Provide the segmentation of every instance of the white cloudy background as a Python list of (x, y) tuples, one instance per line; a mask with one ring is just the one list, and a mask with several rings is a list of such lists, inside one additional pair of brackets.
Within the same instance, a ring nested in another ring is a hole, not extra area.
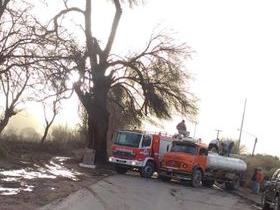
[[(148, 39), (152, 31), (158, 24), (160, 28), (172, 29), (177, 32), (178, 41), (184, 41), (195, 50), (191, 59), (186, 61), (187, 70), (192, 74), (194, 79), (191, 83), (191, 89), (200, 100), (199, 104), (200, 112), (198, 118), (196, 137), (201, 137), (206, 143), (216, 137), (216, 129), (222, 129), (220, 137), (228, 137), (237, 139), (239, 134), (237, 130), (240, 126), (244, 100), (248, 99), (244, 125), (244, 130), (258, 137), (259, 141), (255, 150), (259, 153), (266, 153), (280, 156), (279, 147), (280, 89), (279, 76), (278, 72), (280, 68), (280, 30), (279, 26), (280, 20), (280, 2), (275, 0), (165, 0), (146, 0), (144, 4), (132, 9), (125, 8), (122, 17), (114, 50), (123, 54), (129, 49), (139, 49)], [(113, 8), (109, 1), (101, 0), (96, 0), (94, 4), (93, 27), (94, 32), (101, 40), (105, 38), (104, 34), (108, 33), (113, 13)], [(77, 122), (76, 105), (75, 98), (71, 103), (67, 102), (64, 110), (59, 116), (57, 123), (67, 123), (72, 126)], [(156, 128), (146, 125), (147, 130), (163, 130), (174, 134), (176, 125), (183, 116), (174, 116), (173, 120), (161, 122), (162, 128)], [(250, 152), (254, 141), (254, 137), (244, 132), (242, 138), (242, 144), (245, 144)], [(57, 9), (57, 0), (49, 1), (51, 9), (47, 11), (41, 9), (38, 13), (48, 17)], [(29, 110), (38, 122), (42, 121), (41, 109), (34, 105)], [(194, 125), (188, 121), (187, 125), (193, 136)], [(81, 6), (85, 2), (80, 0)]]

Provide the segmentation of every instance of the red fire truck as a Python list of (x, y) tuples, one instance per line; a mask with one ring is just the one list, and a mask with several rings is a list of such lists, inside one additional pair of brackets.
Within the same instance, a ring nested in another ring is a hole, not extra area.
[(116, 171), (121, 174), (125, 173), (129, 170), (138, 170), (141, 176), (146, 177), (151, 177), (155, 171), (159, 168), (160, 162), (162, 160), (164, 153), (168, 151), (170, 146), (172, 142), (172, 137), (164, 136), (160, 134), (149, 134), (145, 132), (141, 131), (120, 130), (120, 131), (115, 132), (113, 140), (112, 151), (112, 155), (109, 160), (114, 166)]

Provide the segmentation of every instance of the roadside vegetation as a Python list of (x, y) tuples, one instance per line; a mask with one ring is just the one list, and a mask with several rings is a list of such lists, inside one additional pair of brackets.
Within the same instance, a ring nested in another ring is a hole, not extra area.
[(280, 168), (280, 162), (279, 157), (265, 154), (258, 154), (253, 156), (251, 155), (245, 155), (244, 158), (247, 164), (247, 170), (245, 176), (245, 185), (248, 187), (252, 186), (251, 185), (251, 178), (254, 172), (255, 167), (256, 168), (261, 168), (263, 171), (265, 177), (270, 178), (275, 171), (276, 169)]
[(6, 158), (21, 157), (21, 155), (32, 156), (32, 154), (38, 154), (61, 155), (73, 155), (73, 151), (81, 149), (85, 147), (85, 138), (81, 132), (77, 129), (72, 129), (65, 126), (54, 126), (50, 133), (50, 138), (42, 145), (40, 141), (40, 136), (33, 131), (28, 134), (23, 132), (17, 133), (12, 130), (5, 132), (0, 138), (0, 158)]

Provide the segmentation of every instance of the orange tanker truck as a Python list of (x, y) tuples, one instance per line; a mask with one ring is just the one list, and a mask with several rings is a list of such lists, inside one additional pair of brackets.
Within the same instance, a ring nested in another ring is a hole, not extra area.
[(247, 167), (246, 163), (242, 160), (237, 158), (221, 156), (216, 153), (208, 152), (207, 145), (198, 143), (193, 139), (188, 137), (186, 140), (178, 140), (172, 141), (170, 147), (170, 151), (165, 153), (162, 160), (158, 171), (160, 179), (167, 181), (171, 179), (184, 180), (191, 180), (192, 186), (197, 187), (201, 185), (208, 186), (212, 186), (215, 181), (219, 183), (224, 183), (227, 189), (234, 189), (238, 188), (240, 179), (245, 171)]

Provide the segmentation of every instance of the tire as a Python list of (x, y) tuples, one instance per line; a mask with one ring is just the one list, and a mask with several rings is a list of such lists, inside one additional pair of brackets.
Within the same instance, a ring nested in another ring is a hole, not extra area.
[(239, 179), (235, 179), (237, 180), (233, 180), (232, 182), (226, 182), (225, 185), (226, 190), (232, 191), (233, 190), (237, 190), (239, 187), (240, 186)]
[(280, 210), (280, 200), (278, 194), (274, 199), (273, 204), (274, 202), (273, 210)]
[(128, 170), (129, 169), (119, 166), (115, 166), (115, 169), (118, 174), (125, 174)]
[(201, 170), (197, 169), (194, 169), (192, 175), (191, 185), (196, 188), (201, 186), (202, 182), (202, 174)]
[(263, 193), (261, 197), (261, 202), (262, 210), (270, 210), (270, 205), (267, 203), (265, 193)]
[(155, 171), (154, 165), (153, 162), (149, 161), (148, 161), (144, 167), (140, 170), (140, 175), (145, 178), (151, 178)]
[(236, 189), (234, 186), (234, 184), (230, 182), (226, 182), (225, 185), (226, 190), (231, 191)]
[(213, 144), (210, 144), (208, 150), (215, 153), (219, 153), (219, 149), (217, 145)]
[(171, 178), (166, 176), (159, 176), (159, 179), (163, 181), (163, 182), (167, 182), (171, 180)]
[(213, 186), (215, 181), (213, 180), (203, 180), (202, 183), (203, 186), (208, 187), (212, 187)]

